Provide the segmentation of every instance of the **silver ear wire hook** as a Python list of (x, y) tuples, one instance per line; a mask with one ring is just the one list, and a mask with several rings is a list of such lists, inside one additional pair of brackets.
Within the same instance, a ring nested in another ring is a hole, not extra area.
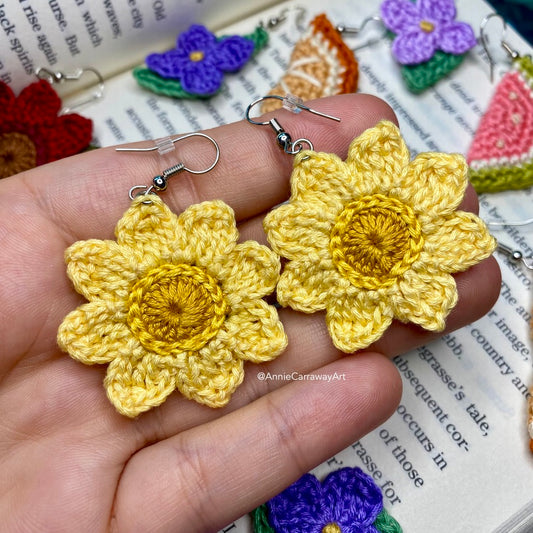
[(276, 99), (283, 102), (285, 108), (297, 113), (303, 110), (322, 117), (339, 122), (342, 119), (315, 110), (303, 104), (301, 100), (290, 95), (284, 97), (277, 95), (268, 95), (257, 99), (247, 106), (245, 116), (247, 121), (252, 124), (257, 125), (270, 125), (276, 134), (276, 139), (278, 144), (287, 154), (294, 155), (303, 150), (303, 144), (307, 144), (310, 150), (314, 150), (313, 144), (307, 138), (300, 138), (294, 141), (289, 133), (285, 131), (279, 122), (275, 118), (265, 121), (258, 121), (254, 120), (250, 117), (250, 113), (253, 107), (267, 99)]
[[(139, 152), (143, 153), (158, 150), (160, 154), (170, 151), (168, 148), (169, 144), (173, 145), (179, 141), (193, 137), (199, 137), (204, 138), (211, 142), (215, 148), (215, 157), (213, 163), (207, 168), (197, 170), (189, 168), (183, 163), (179, 163), (169, 168), (164, 170), (161, 174), (154, 177), (150, 186), (144, 185), (136, 185), (129, 190), (129, 196), (132, 201), (134, 197), (140, 194), (146, 195), (151, 194), (166, 190), (168, 185), (168, 179), (177, 174), (184, 171), (197, 175), (206, 173), (213, 169), (219, 161), (220, 155), (220, 149), (218, 143), (211, 137), (202, 133), (194, 132), (175, 138), (165, 138), (163, 143), (155, 142), (155, 146), (147, 148), (137, 148), (119, 147), (114, 150), (121, 152)], [(160, 146), (165, 146), (166, 150), (162, 151)]]
[(60, 115), (66, 114), (71, 112), (75, 109), (79, 108), (87, 104), (102, 98), (104, 94), (104, 80), (100, 73), (95, 69), (91, 67), (80, 68), (70, 73), (56, 72), (46, 68), (42, 67), (35, 71), (35, 75), (40, 79), (47, 81), (51, 84), (59, 84), (68, 81), (78, 81), (86, 73), (91, 73), (97, 78), (96, 87), (89, 97), (83, 99), (68, 107), (64, 107), (60, 112)]
[(260, 21), (259, 25), (266, 30), (271, 30), (277, 28), (281, 24), (287, 20), (290, 11), (295, 11), (296, 15), (295, 20), (297, 29), (302, 32), (306, 29), (303, 22), (306, 12), (305, 8), (301, 6), (296, 6), (293, 8), (286, 8), (282, 9), (279, 15), (272, 17), (265, 22)]
[(495, 17), (501, 20), (503, 28), (500, 40), (500, 45), (506, 52), (512, 60), (516, 59), (520, 54), (515, 50), (505, 41), (505, 37), (507, 29), (507, 22), (498, 14), (494, 12), (486, 16), (482, 21), (480, 25), (480, 41), (484, 51), (486, 54), (489, 62), (490, 76), (491, 83), (494, 81), (494, 73), (495, 61), (493, 56), (489, 49), (488, 38), (485, 31), (487, 24), (491, 18)]
[(378, 43), (384, 39), (387, 35), (387, 29), (383, 26), (381, 17), (376, 15), (377, 16), (371, 16), (364, 19), (359, 27), (350, 27), (340, 24), (336, 26), (336, 30), (341, 34), (353, 35), (357, 35), (361, 33), (367, 24), (374, 22), (378, 23), (383, 27), (383, 32), (380, 36), (370, 39), (366, 42), (352, 49), (352, 51), (357, 51), (367, 47)]
[(507, 255), (512, 263), (517, 263), (521, 262), (528, 270), (533, 270), (533, 257), (529, 256), (525, 257), (520, 250), (514, 250), (510, 247), (499, 242), (498, 241), (497, 247), (500, 251)]

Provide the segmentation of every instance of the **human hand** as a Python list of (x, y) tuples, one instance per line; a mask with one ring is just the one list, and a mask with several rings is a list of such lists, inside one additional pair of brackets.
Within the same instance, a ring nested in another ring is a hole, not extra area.
[[(401, 393), (401, 380), (389, 358), (441, 335), (424, 331), (414, 325), (395, 323), (372, 348), (348, 357), (333, 348), (322, 314), (305, 315), (284, 308), (279, 313), (289, 338), (289, 348), (270, 364), (247, 366), (245, 380), (225, 408), (213, 410), (173, 393), (163, 405), (132, 420), (117, 414), (107, 399), (102, 384), (106, 366), (83, 366), (58, 349), (56, 342), (57, 328), (67, 313), (83, 302), (65, 275), (64, 250), (77, 239), (112, 238), (114, 226), (129, 204), (127, 192), (131, 186), (148, 182), (165, 167), (157, 156), (117, 154), (111, 147), (61, 161), (0, 181), (0, 337), (2, 341), (0, 368), (1, 437), (0, 520), (5, 531), (27, 533), (32, 531), (201, 532), (216, 530), (268, 499), (309, 470), (384, 422), (396, 407)], [(271, 130), (240, 122), (209, 131), (221, 146), (221, 162), (209, 173), (198, 177), (184, 173), (173, 179), (162, 197), (175, 213), (206, 199), (222, 199), (235, 210), (242, 240), (253, 239), (266, 244), (261, 222), (268, 211), (288, 197), (292, 158), (278, 149)], [(345, 158), (350, 140), (382, 119), (395, 120), (391, 110), (382, 101), (366, 95), (346, 95), (320, 101), (313, 106), (343, 119), (339, 124), (315, 117), (296, 117), (282, 110), (275, 114), (293, 138), (310, 138), (318, 151), (334, 152)], [(460, 301), (449, 317), (447, 332), (467, 324), (486, 313), (498, 296), (500, 281), (496, 261), (490, 259), (456, 276)], [(181, 160), (208, 166), (213, 151), (205, 143), (183, 142), (177, 148)], [(345, 374), (345, 381), (261, 381), (257, 374), (262, 371), (274, 374)], [(461, 208), (477, 210), (476, 197), (470, 189)]]

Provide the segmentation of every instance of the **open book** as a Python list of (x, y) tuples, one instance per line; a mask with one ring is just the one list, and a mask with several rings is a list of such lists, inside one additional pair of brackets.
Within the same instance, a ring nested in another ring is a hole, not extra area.
[[(385, 506), (407, 532), (533, 532), (533, 461), (526, 429), (528, 387), (533, 380), (529, 324), (531, 317), (530, 291), (533, 273), (498, 252), (503, 278), (500, 300), (485, 318), (422, 348), (394, 358), (404, 381), (404, 394), (396, 413), (380, 427), (314, 470), (319, 477), (342, 466), (358, 466), (374, 477), (384, 492)], [(96, 67), (106, 78), (105, 97), (80, 111), (95, 122), (95, 142), (101, 146), (184, 133), (242, 119), (247, 104), (268, 92), (285, 70), (291, 50), (303, 30), (290, 10), (286, 21), (271, 31), (269, 45), (238, 73), (227, 77), (221, 93), (207, 101), (182, 101), (154, 95), (139, 87), (131, 75), (131, 66), (141, 63), (145, 54), (173, 47), (176, 34), (197, 21), (221, 33), (249, 34), (262, 21), (297, 3), (266, 0), (190, 0), (171, 3), (165, 0), (105, 0), (96, 8), (87, 1), (35, 3), (30, 0), (9, 3), (0, 1), (0, 79), (10, 82), (16, 92), (33, 79), (32, 70), (40, 66), (65, 71), (82, 66)], [(407, 91), (386, 39), (357, 51), (360, 71), (359, 90), (380, 96), (394, 108), (412, 155), (424, 151), (466, 152), (499, 78), (510, 66), (503, 56), (497, 66), (495, 83), (490, 83), (487, 59), (480, 46), (470, 52), (461, 66), (430, 89), (417, 96)], [(332, 22), (355, 26), (378, 12), (378, 3), (361, 0), (305, 0), (305, 25), (317, 14), (325, 11)], [(481, 196), (481, 216), (489, 222), (515, 221), (532, 217), (531, 190)], [(494, 226), (494, 235), (505, 245), (533, 255), (533, 226)], [(481, 21), (492, 9), (482, 0), (457, 0), (458, 19), (470, 23), (478, 35)], [(531, 53), (531, 47), (509, 29), (505, 40), (523, 55)], [(223, 532), (242, 533), (252, 531), (248, 516), (226, 526)], [(494, 22), (493, 44), (498, 45), (500, 26)], [(353, 38), (354, 47), (362, 42)]]

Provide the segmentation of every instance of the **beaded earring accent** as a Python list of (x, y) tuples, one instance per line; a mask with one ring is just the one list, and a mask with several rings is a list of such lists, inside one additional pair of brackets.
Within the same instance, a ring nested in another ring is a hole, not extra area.
[[(358, 75), (358, 64), (352, 51), (345, 43), (336, 29), (325, 14), (320, 14), (311, 21), (309, 28), (302, 38), (297, 42), (292, 52), (287, 70), (277, 85), (270, 91), (269, 95), (294, 96), (304, 101), (337, 94), (351, 93), (357, 91)], [(264, 113), (281, 107), (281, 102), (274, 100), (265, 100), (260, 109)]]
[(336, 347), (345, 352), (352, 352), (367, 346), (379, 338), (395, 318), (403, 322), (412, 322), (432, 331), (441, 331), (445, 326), (445, 319), (457, 301), (457, 289), (452, 273), (465, 270), (489, 256), (497, 245), (483, 221), (473, 214), (456, 210), (463, 198), (467, 183), (467, 164), (460, 154), (421, 153), (412, 161), (398, 129), (394, 124), (384, 121), (366, 131), (352, 142), (345, 162), (334, 154), (302, 150), (296, 155), (291, 180), (291, 196), (288, 202), (271, 211), (264, 219), (264, 227), (273, 250), (288, 261), (277, 285), (277, 297), (280, 304), (307, 313), (325, 310), (328, 330)]
[(385, 0), (381, 5), (381, 18), (386, 28), (395, 35), (392, 45), (392, 52), (398, 62), (402, 65), (401, 70), (402, 76), (409, 90), (415, 93), (420, 93), (432, 86), (460, 65), (466, 53), (477, 44), (473, 29), (467, 23), (456, 21), (456, 9), (453, 0), (419, 0), (415, 3), (409, 0)]
[(263, 27), (259, 26), (251, 34), (243, 36), (236, 35), (217, 37), (203, 25), (192, 25), (189, 29), (178, 36), (176, 48), (166, 52), (149, 54), (146, 59), (146, 67), (138, 67), (133, 70), (133, 76), (141, 86), (155, 93), (177, 98), (187, 98), (192, 99), (207, 98), (217, 93), (221, 88), (225, 73), (233, 73), (239, 70), (260, 50), (268, 43), (268, 34)]
[[(286, 348), (287, 339), (275, 308), (262, 299), (274, 291), (279, 276), (280, 260), (270, 249), (253, 241), (238, 243), (239, 234), (232, 209), (221, 201), (209, 201), (190, 206), (180, 215), (173, 214), (159, 197), (149, 193), (166, 189), (167, 177), (179, 171), (204, 173), (213, 166), (200, 172), (179, 165), (155, 178), (151, 187), (137, 186), (130, 191), (145, 190), (136, 197), (115, 228), (116, 241), (91, 239), (74, 243), (66, 251), (67, 272), (76, 290), (88, 300), (65, 317), (58, 331), (58, 345), (74, 359), (86, 364), (108, 364), (104, 385), (109, 399), (122, 415), (134, 417), (162, 403), (176, 388), (187, 398), (210, 407), (223, 407), (244, 378), (243, 361), (259, 363), (274, 359)], [(171, 142), (198, 135), (214, 140), (202, 134), (190, 134)]]
[(480, 122), (467, 155), (467, 160), (470, 166), (470, 180), (478, 193), (527, 188), (533, 184), (533, 63), (530, 56), (521, 57), (516, 54), (510, 71), (505, 74), (498, 85), (487, 110)]
[(7, 84), (0, 81), (0, 178), (4, 178), (49, 162), (79, 153), (89, 146), (92, 136), (92, 121), (75, 113), (60, 114), (62, 102), (48, 81), (40, 80), (27, 86), (16, 96)]
[(334, 533), (355, 532), (382, 533), (402, 533), (399, 523), (384, 509), (382, 493), (371, 477), (358, 468), (347, 467), (332, 472), (321, 482), (312, 474), (306, 474), (289, 487), (252, 513), (253, 529), (254, 533)]

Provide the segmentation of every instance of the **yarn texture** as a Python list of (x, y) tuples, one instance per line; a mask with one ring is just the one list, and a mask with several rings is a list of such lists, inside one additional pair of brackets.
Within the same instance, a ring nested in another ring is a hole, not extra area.
[(445, 319), (457, 301), (457, 289), (452, 273), (465, 270), (489, 256), (497, 245), (483, 221), (473, 214), (456, 210), (463, 198), (467, 182), (467, 165), (461, 154), (421, 153), (412, 162), (398, 127), (384, 120), (352, 141), (345, 163), (336, 155), (306, 150), (296, 155), (291, 181), (291, 196), (288, 202), (276, 208), (265, 217), (264, 224), (268, 239), (274, 251), (288, 260), (277, 286), (278, 301), (283, 305), (307, 313), (325, 310), (328, 330), (336, 347), (345, 352), (352, 352), (367, 346), (379, 338), (395, 318), (403, 322), (413, 322), (428, 330), (441, 331), (445, 326)]
[(306, 474), (285, 490), (252, 513), (254, 533), (401, 533), (402, 529), (396, 520), (384, 510), (382, 493), (371, 477), (358, 468), (347, 467), (331, 472), (321, 483), (313, 474)]
[(285, 349), (287, 340), (276, 310), (261, 298), (273, 292), (278, 280), (280, 267), (279, 257), (266, 247), (252, 241), (237, 243), (238, 237), (233, 211), (221, 201), (213, 201), (191, 206), (177, 217), (158, 197), (150, 195), (148, 204), (145, 196), (137, 197), (116, 226), (116, 241), (96, 239), (76, 242), (66, 252), (67, 272), (76, 290), (88, 300), (65, 318), (58, 331), (58, 345), (75, 359), (86, 364), (109, 364), (104, 383), (109, 399), (121, 414), (132, 418), (160, 404), (176, 389), (188, 398), (211, 407), (223, 407), (244, 378), (243, 361), (259, 363), (273, 359)]
[(511, 70), (505, 74), (499, 84), (486, 112), (481, 120), (467, 155), (467, 160), (470, 166), (470, 180), (478, 193), (527, 188), (533, 185), (533, 64), (531, 57), (525, 56), (516, 59)]
[(456, 8), (453, 0), (417, 0), (416, 4), (409, 0), (385, 0), (381, 5), (381, 17), (386, 28), (396, 34), (392, 47), (392, 51), (398, 62), (405, 65), (410, 65), (422, 63), (429, 61), (437, 50), (456, 55), (465, 53), (476, 45), (476, 39), (473, 29), (467, 23), (456, 21)]
[(133, 75), (139, 84), (155, 93), (178, 98), (207, 98), (217, 93), (221, 88), (225, 73), (237, 72), (249, 61), (251, 57), (268, 43), (268, 33), (260, 26), (252, 34), (244, 36), (233, 35), (218, 38), (202, 25), (192, 25), (189, 29), (178, 36), (176, 48), (163, 53), (149, 54), (146, 59), (146, 67), (138, 67), (133, 70)]
[(92, 136), (92, 121), (74, 113), (58, 116), (61, 106), (60, 98), (47, 81), (41, 80), (25, 87), (17, 97), (6, 83), (0, 81), (0, 178), (4, 178), (34, 167), (81, 152), (89, 146)]
[[(358, 77), (358, 64), (352, 51), (344, 42), (339, 33), (324, 13), (320, 14), (311, 21), (309, 29), (296, 44), (291, 55), (288, 68), (278, 84), (268, 94), (281, 96), (292, 95), (307, 100), (338, 94), (350, 93), (357, 91)], [(282, 105), (280, 101), (270, 99), (265, 101), (261, 107), (263, 113), (277, 109)]]

